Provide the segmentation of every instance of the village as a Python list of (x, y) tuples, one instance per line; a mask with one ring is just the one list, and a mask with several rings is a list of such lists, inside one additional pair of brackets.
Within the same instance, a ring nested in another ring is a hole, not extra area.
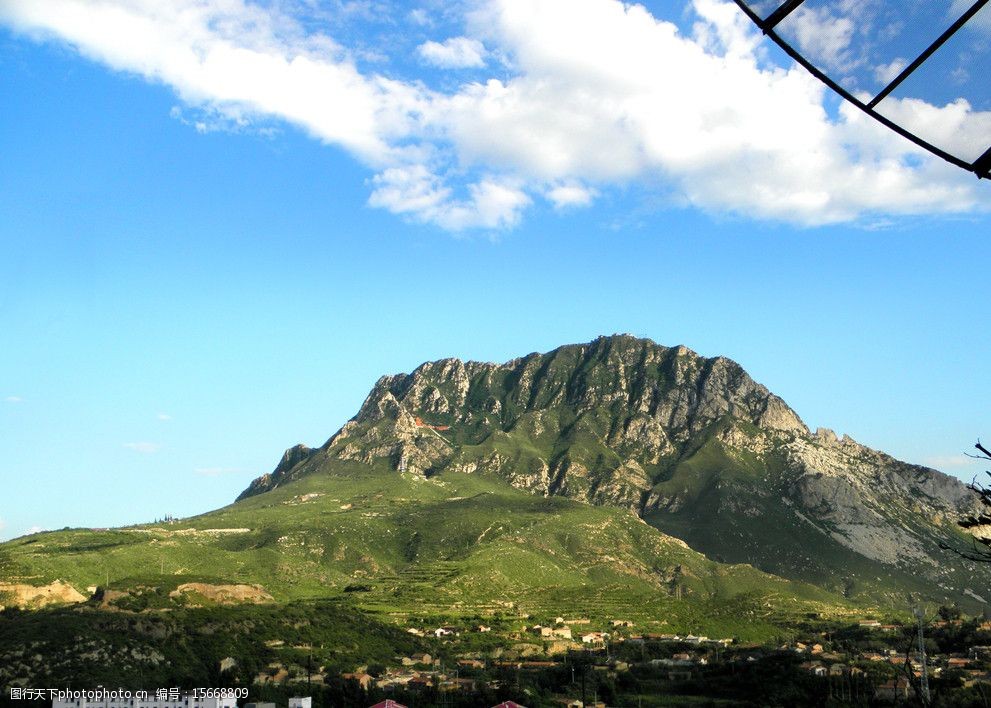
[[(645, 696), (662, 694), (714, 696), (723, 693), (728, 700), (748, 698), (741, 691), (800, 690), (841, 705), (867, 702), (905, 702), (924, 692), (991, 691), (991, 621), (950, 616), (926, 624), (921, 646), (918, 627), (908, 621), (894, 623), (865, 617), (840, 624), (810, 620), (793, 638), (780, 642), (750, 643), (727, 637), (638, 631), (635, 622), (617, 618), (594, 628), (590, 619), (557, 617), (545, 622), (522, 623), (499, 628), (483, 623), (406, 627), (406, 632), (429, 641), (436, 650), (398, 657), (394, 665), (362, 666), (334, 674), (318, 667), (310, 673), (291, 663), (274, 662), (254, 678), (255, 690), (301, 685), (348, 697), (347, 705), (373, 706), (390, 697), (401, 705), (482, 705), (485, 697), (529, 705), (584, 706), (637, 705)], [(485, 641), (500, 632), (505, 642)], [(772, 683), (760, 686), (750, 680), (755, 677)]]

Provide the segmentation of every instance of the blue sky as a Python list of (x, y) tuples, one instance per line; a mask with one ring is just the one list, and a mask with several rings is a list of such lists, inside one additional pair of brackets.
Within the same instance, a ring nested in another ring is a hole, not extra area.
[[(758, 39), (731, 4), (708, 1), (623, 6), (609, 0), (445, 3), (395, 6), (361, 3), (243, 5), (240, 0), (175, 2), (176, 15), (146, 1), (10, 3), (0, 10), (0, 439), (0, 539), (42, 528), (116, 525), (202, 512), (229, 502), (294, 443), (320, 444), (354, 413), (377, 377), (445, 356), (497, 361), (619, 331), (734, 359), (791, 405), (811, 427), (826, 426), (899, 457), (969, 478), (983, 468), (960, 457), (991, 424), (987, 406), (989, 185), (926, 157), (843, 108)], [(756, 99), (718, 93), (749, 86)]]

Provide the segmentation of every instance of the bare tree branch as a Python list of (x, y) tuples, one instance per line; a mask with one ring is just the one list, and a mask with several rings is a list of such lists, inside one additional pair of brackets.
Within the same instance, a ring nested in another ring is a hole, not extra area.
[[(978, 502), (988, 510), (965, 515), (956, 522), (959, 527), (967, 531), (984, 527), (991, 527), (991, 487), (978, 482), (976, 476), (966, 487), (978, 496)], [(969, 549), (956, 547), (944, 542), (938, 543), (941, 549), (950, 551), (965, 559), (976, 562), (991, 562), (991, 537), (972, 535)], [(978, 455), (967, 454), (968, 457), (991, 460), (991, 452), (978, 440), (974, 447), (982, 454)], [(991, 471), (986, 472), (991, 478)]]

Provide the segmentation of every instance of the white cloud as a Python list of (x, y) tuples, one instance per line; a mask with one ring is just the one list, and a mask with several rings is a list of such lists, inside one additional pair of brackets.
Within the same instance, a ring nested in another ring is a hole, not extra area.
[[(951, 213), (983, 209), (976, 182), (845, 107), (832, 117), (825, 108), (826, 90), (802, 69), (771, 66), (749, 21), (728, 0), (693, 0), (696, 23), (690, 36), (641, 7), (612, 0), (479, 0), (465, 20), (466, 36), (421, 45), (421, 55), (445, 66), (483, 66), (486, 46), (501, 62), (488, 79), (443, 90), (429, 88), (415, 77), (404, 79), (361, 72), (347, 49), (328, 36), (312, 33), (277, 9), (291, 5), (254, 6), (242, 0), (45, 0), (6, 0), (0, 4), (0, 20), (32, 35), (60, 38), (94, 61), (172, 86), (185, 105), (217, 120), (202, 120), (204, 130), (227, 121), (237, 127), (287, 121), (323, 142), (341, 147), (372, 169), (370, 205), (451, 230), (514, 227), (538, 195), (558, 209), (590, 202), (596, 194), (581, 185), (595, 184), (598, 191), (634, 183), (672, 195), (683, 203), (760, 218), (815, 224), (920, 213)], [(985, 128), (983, 115), (958, 102), (940, 108), (919, 102), (895, 107), (927, 120), (957, 119), (969, 135)], [(814, 18), (830, 31), (807, 40), (830, 61), (849, 63), (850, 28), (841, 17)]]
[(547, 199), (551, 201), (555, 208), (560, 209), (564, 209), (574, 207), (583, 207), (591, 204), (596, 195), (595, 191), (579, 184), (565, 184), (552, 187), (546, 194)]
[(854, 34), (855, 26), (853, 19), (848, 16), (832, 14), (828, 8), (817, 9), (807, 6), (801, 6), (788, 17), (788, 27), (794, 32), (797, 45), (805, 55), (821, 66), (842, 70), (851, 69), (851, 59), (849, 51), (850, 41)]
[(7, 525), (4, 519), (0, 517), (0, 533), (1, 533), (6, 529)]
[(991, 111), (974, 111), (967, 100), (959, 99), (941, 106), (935, 106), (919, 99), (907, 98), (899, 99), (887, 98), (877, 106), (878, 112), (932, 143), (970, 160), (975, 160), (986, 150), (991, 140)]
[(169, 414), (163, 412), (159, 412), (156, 416), (158, 420), (163, 421), (168, 421), (172, 420), (172, 416)]
[(24, 399), (18, 396), (10, 395), (12, 396), (6, 396), (4, 400), (9, 403), (13, 403), (15, 404), (24, 402)]
[(900, 57), (893, 59), (890, 63), (876, 66), (874, 71), (876, 80), (882, 85), (886, 86), (899, 75), (902, 70), (907, 66), (907, 61)]
[[(991, 33), (991, 13), (982, 10), (972, 17), (964, 26), (964, 31), (979, 31), (985, 33)], [(973, 5), (972, 0), (953, 0), (951, 5), (945, 14), (945, 20), (947, 25), (961, 16)]]
[(443, 68), (476, 68), (485, 66), (485, 47), (480, 41), (466, 37), (452, 37), (441, 43), (434, 41), (428, 41), (420, 45), (417, 49), (419, 55), (429, 64)]
[(162, 444), (150, 442), (143, 441), (139, 442), (131, 442), (125, 443), (121, 446), (142, 454), (152, 454), (157, 452), (162, 448)]
[(408, 17), (413, 24), (420, 26), (430, 26), (432, 23), (428, 11), (423, 8), (415, 8), (408, 13)]
[(474, 228), (496, 229), (514, 226), (521, 219), (522, 210), (531, 202), (530, 198), (518, 185), (490, 176), (468, 185), (469, 198), (464, 200), (453, 199), (450, 187), (445, 186), (442, 180), (422, 165), (389, 168), (373, 178), (374, 190), (369, 201), (372, 206), (383, 207), (397, 214), (409, 215), (419, 220), (434, 223), (453, 231)]
[(46, 530), (43, 526), (33, 525), (27, 531), (25, 535), (31, 535), (43, 532)]

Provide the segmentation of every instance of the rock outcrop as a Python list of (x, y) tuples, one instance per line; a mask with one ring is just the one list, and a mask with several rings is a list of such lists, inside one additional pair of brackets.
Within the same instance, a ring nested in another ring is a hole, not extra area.
[(69, 584), (59, 580), (57, 580), (49, 584), (40, 586), (34, 586), (27, 584), (0, 584), (0, 605), (8, 605), (23, 608), (36, 609), (50, 605), (67, 604), (73, 604), (85, 601), (86, 597)]

